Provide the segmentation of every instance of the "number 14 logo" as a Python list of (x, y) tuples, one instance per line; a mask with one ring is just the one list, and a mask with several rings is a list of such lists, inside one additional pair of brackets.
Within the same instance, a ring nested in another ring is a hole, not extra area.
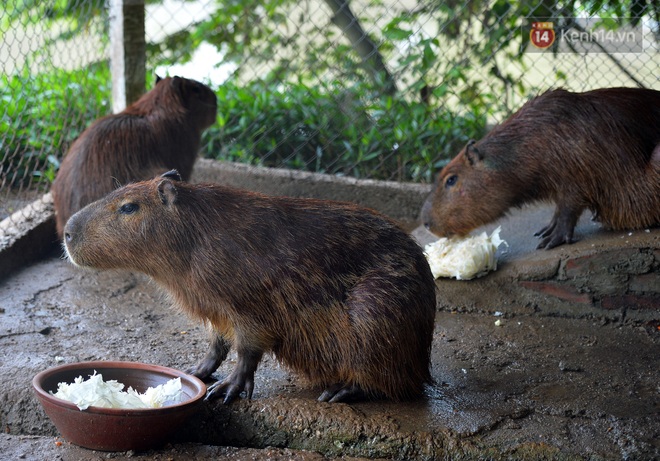
[(537, 48), (542, 49), (546, 49), (550, 47), (554, 42), (555, 38), (554, 25), (552, 22), (532, 22), (532, 28), (530, 32), (530, 40), (533, 45)]

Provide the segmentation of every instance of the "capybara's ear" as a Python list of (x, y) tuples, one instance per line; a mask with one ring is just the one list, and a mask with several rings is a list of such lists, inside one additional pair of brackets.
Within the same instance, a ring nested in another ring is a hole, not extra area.
[(156, 80), (155, 84), (157, 84), (162, 80), (164, 80), (157, 74), (155, 74), (156, 78)]
[(177, 169), (173, 169), (163, 174), (162, 173), (161, 178), (165, 178), (170, 179), (176, 181), (182, 181), (182, 178), (180, 174)]
[(471, 165), (473, 166), (477, 163), (483, 160), (483, 156), (479, 150), (474, 146), (476, 142), (475, 140), (470, 140), (467, 144), (465, 148), (465, 156)]
[(177, 196), (177, 190), (174, 184), (168, 179), (163, 179), (158, 185), (158, 190), (159, 196), (163, 205), (170, 206), (175, 203)]
[(171, 80), (170, 84), (175, 91), (177, 93), (182, 96), (183, 96), (184, 79), (180, 77), (176, 76), (174, 76)]

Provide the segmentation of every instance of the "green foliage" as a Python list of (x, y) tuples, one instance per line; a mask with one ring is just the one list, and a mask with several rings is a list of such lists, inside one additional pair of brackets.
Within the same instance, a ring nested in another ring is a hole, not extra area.
[(219, 105), (219, 123), (207, 131), (204, 155), (222, 160), (235, 161), (275, 167), (285, 167), (320, 172), (329, 172), (358, 177), (415, 181), (430, 181), (433, 171), (458, 152), (469, 139), (483, 135), (486, 115), (472, 112), (460, 115), (447, 110), (432, 110), (426, 105), (419, 102), (407, 102), (402, 97), (380, 96), (367, 84), (358, 84), (347, 90), (339, 81), (331, 88), (309, 87), (300, 83), (282, 84), (276, 81), (254, 81), (246, 86), (228, 83), (218, 89)]
[(58, 40), (69, 39), (85, 31), (96, 18), (100, 17), (107, 20), (106, 0), (51, 0), (46, 2), (39, 0), (8, 0), (0, 8), (0, 31), (8, 29), (10, 25), (20, 24), (24, 26), (30, 24), (45, 22), (51, 26), (57, 23), (61, 26), (61, 31), (56, 37), (49, 39), (48, 43)]
[[(232, 161), (382, 179), (430, 181), (432, 173), (460, 150), (468, 139), (482, 136), (487, 116), (501, 119), (516, 107), (508, 107), (507, 94), (525, 95), (531, 90), (510, 69), (520, 69), (529, 36), (525, 27), (533, 18), (558, 19), (556, 27), (572, 27), (558, 18), (585, 15), (611, 17), (619, 24), (638, 24), (641, 16), (660, 20), (660, 3), (647, 0), (611, 0), (514, 2), (506, 0), (420, 0), (412, 10), (397, 2), (370, 1), (354, 20), (363, 25), (388, 67), (381, 75), (368, 68), (355, 46), (329, 16), (321, 20), (309, 3), (290, 0), (223, 0), (209, 16), (146, 47), (149, 66), (184, 63), (204, 41), (217, 47), (224, 55), (223, 61), (238, 64), (231, 81), (219, 88), (220, 122), (205, 133), (204, 155)], [(6, 109), (0, 113), (0, 177), (16, 181), (36, 175), (51, 180), (67, 145), (93, 120), (109, 111), (110, 76), (104, 64), (71, 73), (55, 69), (47, 75), (0, 76), (0, 96)], [(107, 25), (106, 0), (56, 0), (49, 2), (13, 0), (0, 8), (0, 33), (13, 23), (23, 26), (42, 20), (62, 32), (51, 40), (66, 40), (100, 23)], [(397, 92), (385, 91), (393, 77)], [(569, 78), (557, 71), (559, 81)], [(147, 0), (148, 5), (163, 0)]]
[(201, 43), (205, 42), (213, 44), (225, 54), (225, 59), (241, 63), (249, 56), (271, 56), (277, 53), (277, 47), (281, 45), (283, 37), (278, 27), (286, 22), (287, 18), (282, 14), (280, 6), (291, 0), (227, 0), (218, 3), (217, 9), (208, 17), (196, 23), (191, 27), (184, 28), (168, 36), (162, 42), (146, 44), (149, 63), (156, 65), (186, 62)]
[(0, 75), (0, 98), (2, 102), (0, 114), (0, 177), (10, 184), (15, 185), (30, 181), (35, 177), (41, 180), (52, 181), (60, 159), (72, 141), (94, 120), (110, 111), (110, 78), (108, 66), (105, 62), (74, 71), (54, 69), (47, 73), (31, 75), (27, 69), (16, 75)]

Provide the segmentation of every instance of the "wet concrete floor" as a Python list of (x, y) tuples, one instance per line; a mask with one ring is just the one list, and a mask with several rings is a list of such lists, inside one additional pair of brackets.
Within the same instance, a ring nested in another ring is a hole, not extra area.
[[(35, 373), (58, 364), (86, 360), (132, 360), (185, 369), (202, 358), (207, 348), (206, 330), (169, 306), (166, 297), (144, 276), (122, 272), (99, 272), (76, 269), (55, 254), (0, 281), (0, 345), (4, 353), (0, 361), (0, 422), (4, 432), (0, 437), (0, 459), (116, 459), (175, 460), (186, 459), (329, 459), (350, 457), (376, 459), (660, 459), (660, 332), (651, 319), (660, 318), (658, 306), (638, 315), (599, 310), (592, 306), (585, 310), (528, 309), (515, 303), (484, 309), (477, 299), (465, 304), (458, 297), (489, 297), (489, 292), (475, 288), (487, 281), (463, 282), (462, 295), (451, 282), (457, 305), (439, 304), (433, 348), (433, 385), (428, 387), (424, 399), (406, 403), (374, 402), (331, 405), (314, 401), (321, 390), (311, 388), (267, 356), (257, 372), (254, 397), (227, 405), (211, 401), (167, 447), (144, 453), (101, 453), (76, 447), (61, 439), (35, 399), (29, 384)], [(510, 243), (534, 244), (528, 233), (518, 238), (504, 228), (503, 235)], [(657, 229), (644, 238), (652, 253), (660, 253)], [(235, 358), (232, 354), (215, 375), (222, 378), (231, 370)], [(514, 251), (503, 258), (503, 272), (520, 257)], [(588, 227), (584, 238), (612, 239), (620, 236), (591, 236)], [(446, 282), (439, 281), (439, 293)], [(657, 275), (657, 266), (649, 271)]]

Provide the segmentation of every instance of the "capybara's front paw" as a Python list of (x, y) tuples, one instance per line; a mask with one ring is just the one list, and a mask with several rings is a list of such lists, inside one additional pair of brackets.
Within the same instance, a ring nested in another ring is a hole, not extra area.
[(569, 244), (573, 243), (573, 237), (572, 239), (573, 232), (561, 232), (556, 230), (542, 238), (542, 239), (536, 249), (544, 249), (548, 250), (554, 248), (563, 244)]
[(206, 400), (210, 400), (224, 395), (223, 403), (227, 404), (238, 398), (244, 391), (246, 399), (251, 399), (254, 387), (254, 375), (263, 352), (259, 351), (243, 351), (238, 353), (238, 360), (236, 366), (230, 375), (223, 380), (215, 383), (208, 388)]
[(581, 210), (575, 212), (572, 208), (558, 207), (554, 215), (549, 224), (534, 234), (542, 239), (536, 249), (551, 249), (561, 245), (573, 243), (573, 237), (574, 229), (581, 212)]
[(228, 341), (221, 334), (215, 334), (212, 339), (210, 347), (208, 352), (204, 359), (195, 366), (190, 368), (187, 372), (203, 380), (210, 377), (225, 359), (231, 347)]
[(216, 363), (216, 361), (208, 358), (205, 358), (196, 365), (186, 370), (186, 372), (202, 380), (204, 380), (208, 378), (214, 373), (218, 366)]
[(221, 381), (215, 383), (208, 387), (207, 394), (204, 400), (211, 400), (220, 397), (224, 397), (223, 401), (224, 405), (230, 403), (240, 397), (241, 393), (244, 392), (247, 399), (251, 399), (254, 386), (254, 381), (253, 376), (242, 376), (233, 372), (232, 375)]

